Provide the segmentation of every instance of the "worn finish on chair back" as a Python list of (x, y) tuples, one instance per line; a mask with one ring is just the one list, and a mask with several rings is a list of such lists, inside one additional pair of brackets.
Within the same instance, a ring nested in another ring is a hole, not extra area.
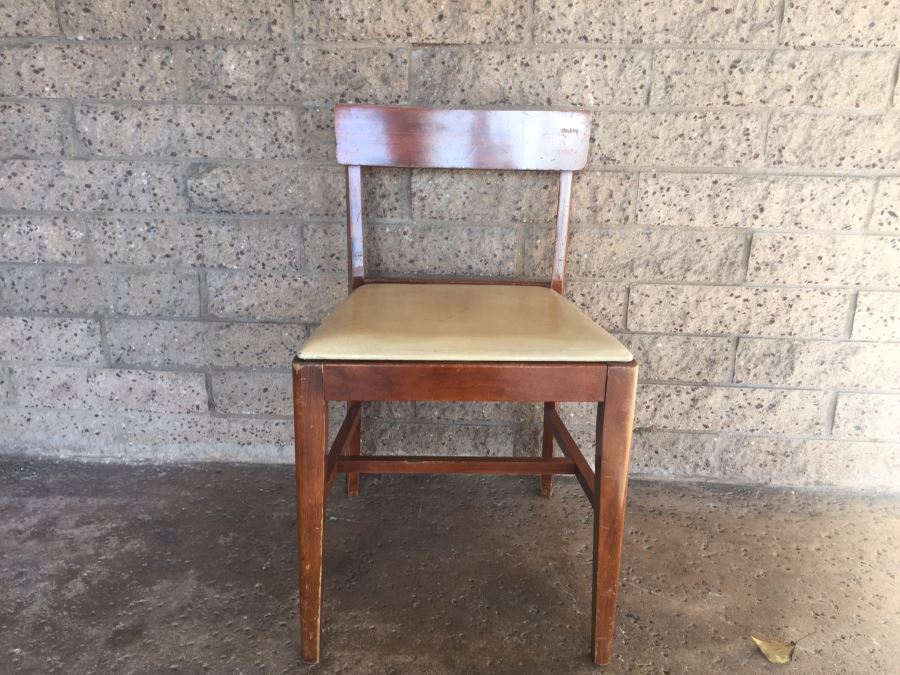
[(350, 291), (365, 282), (362, 213), (361, 166), (497, 170), (540, 170), (560, 172), (556, 235), (550, 287), (562, 293), (565, 267), (572, 172), (583, 168), (586, 163), (590, 136), (590, 113), (581, 111), (451, 110), (443, 109), (364, 105), (339, 105), (334, 108), (338, 163), (347, 165), (347, 220)]
[(350, 165), (432, 168), (536, 170), (579, 170), (586, 164), (591, 114), (577, 111), (456, 110), (358, 105), (338, 105), (335, 110), (338, 163)]

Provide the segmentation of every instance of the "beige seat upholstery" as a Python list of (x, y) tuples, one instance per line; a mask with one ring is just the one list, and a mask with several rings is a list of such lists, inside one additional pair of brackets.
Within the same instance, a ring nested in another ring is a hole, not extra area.
[(298, 354), (303, 360), (388, 360), (575, 362), (630, 362), (633, 356), (627, 349), (568, 300), (548, 288), (529, 286), (462, 284), (416, 284), (375, 283), (362, 286), (351, 293), (308, 339)]

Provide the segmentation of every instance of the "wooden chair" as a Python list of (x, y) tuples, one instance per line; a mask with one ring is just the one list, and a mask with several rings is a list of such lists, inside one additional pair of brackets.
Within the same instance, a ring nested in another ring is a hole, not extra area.
[[(350, 294), (306, 341), (293, 363), (298, 520), (301, 651), (306, 662), (319, 661), (325, 499), (338, 473), (346, 473), (347, 494), (358, 495), (360, 473), (445, 473), (541, 475), (541, 495), (550, 497), (553, 474), (575, 474), (594, 509), (593, 544), (592, 658), (599, 665), (611, 660), (637, 372), (637, 366), (628, 350), (563, 297), (572, 174), (586, 164), (591, 118), (587, 112), (454, 110), (340, 104), (335, 111), (338, 162), (347, 166), (347, 220)], [(365, 274), (362, 211), (361, 166), (393, 167), (559, 171), (559, 197), (551, 280), (545, 283), (498, 280), (372, 278)], [(480, 457), (360, 456), (361, 401), (510, 401), (543, 403), (542, 457)], [(597, 402), (596, 473), (591, 469), (556, 410), (557, 401)], [(327, 402), (347, 401), (348, 412), (327, 455)], [(553, 457), (554, 439), (566, 456)]]

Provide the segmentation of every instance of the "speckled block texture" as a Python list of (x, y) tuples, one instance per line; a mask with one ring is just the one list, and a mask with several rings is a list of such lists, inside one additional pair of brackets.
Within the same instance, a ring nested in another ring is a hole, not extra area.
[[(127, 462), (202, 460), (292, 462), (289, 363), (298, 346), (346, 294), (345, 187), (334, 153), (332, 106), (338, 102), (463, 106), (588, 108), (594, 115), (589, 167), (575, 178), (567, 295), (626, 344), (642, 365), (632, 469), (636, 476), (900, 490), (900, 6), (894, 1), (849, 4), (833, 0), (666, 0), (641, 4), (607, 0), (405, 2), (400, 0), (214, 0), (146, 2), (123, 0), (0, 0), (0, 451)], [(548, 277), (554, 222), (555, 176), (543, 173), (365, 170), (363, 180), (368, 267), (375, 273)], [(529, 405), (403, 403), (365, 406), (363, 441), (366, 451), (533, 455), (539, 451), (540, 410)], [(565, 405), (563, 414), (591, 458), (595, 409)], [(343, 406), (332, 406), (332, 432)]]

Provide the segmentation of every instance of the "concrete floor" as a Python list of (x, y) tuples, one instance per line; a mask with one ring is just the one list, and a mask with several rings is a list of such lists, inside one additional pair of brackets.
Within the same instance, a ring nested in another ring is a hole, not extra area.
[[(214, 465), (175, 467), (102, 466), (9, 458), (0, 461), (0, 671), (7, 673), (294, 672), (305, 668), (298, 658), (293, 487), (291, 467)], [(590, 511), (574, 479), (560, 479), (552, 500), (536, 497), (536, 479), (400, 476), (363, 478), (363, 496), (349, 501), (336, 487), (327, 510), (323, 662), (312, 673), (591, 673), (588, 648), (590, 593)], [(762, 673), (780, 669), (767, 663), (749, 640), (750, 632), (801, 640), (792, 664), (779, 673), (900, 673), (900, 502), (899, 498), (634, 482), (630, 493), (615, 662), (605, 673)]]

